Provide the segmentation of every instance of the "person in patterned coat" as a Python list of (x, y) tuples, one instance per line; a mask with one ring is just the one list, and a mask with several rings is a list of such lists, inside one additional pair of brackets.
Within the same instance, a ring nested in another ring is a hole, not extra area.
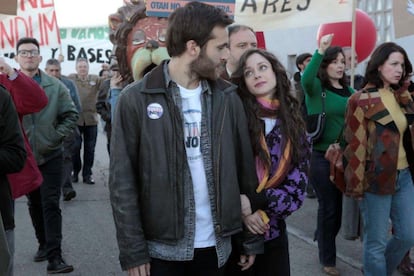
[[(360, 208), (363, 221), (363, 255), (364, 275), (391, 275), (406, 253), (414, 244), (414, 188), (409, 166), (413, 151), (412, 140), (414, 136), (414, 102), (405, 85), (405, 81), (412, 72), (412, 66), (404, 49), (395, 43), (387, 42), (378, 46), (371, 56), (366, 69), (365, 76), (366, 84), (363, 89), (350, 97), (346, 113), (344, 135), (347, 144), (344, 151), (344, 162), (346, 186), (346, 194), (360, 200)], [(392, 237), (389, 238), (390, 218), (393, 229)]]

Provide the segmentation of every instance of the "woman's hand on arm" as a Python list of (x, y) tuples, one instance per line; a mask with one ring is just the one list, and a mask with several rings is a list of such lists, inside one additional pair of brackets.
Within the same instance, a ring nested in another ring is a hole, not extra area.
[(241, 201), (241, 206), (243, 222), (251, 233), (260, 235), (265, 234), (265, 233), (269, 228), (268, 224), (263, 221), (262, 217), (261, 210), (257, 210), (252, 215), (252, 211), (250, 201), (246, 195), (242, 194), (240, 195)]
[(262, 216), (260, 213), (260, 210), (257, 210), (256, 212), (252, 214), (247, 216), (243, 216), (243, 221), (249, 231), (254, 234), (258, 235), (262, 235), (266, 233), (269, 229), (269, 225), (263, 221)]

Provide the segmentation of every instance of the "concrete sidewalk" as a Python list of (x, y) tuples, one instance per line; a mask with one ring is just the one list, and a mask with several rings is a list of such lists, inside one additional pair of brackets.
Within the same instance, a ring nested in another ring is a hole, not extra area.
[[(292, 264), (291, 267), (292, 275), (324, 275), (321, 271), (321, 267), (319, 263), (317, 242), (313, 241), (313, 237), (316, 227), (317, 207), (318, 209), (317, 199), (310, 199), (306, 198), (303, 206), (288, 218), (287, 222), (290, 241), (290, 255)], [(337, 267), (341, 274), (342, 275), (362, 275), (361, 271), (362, 263), (362, 245), (359, 240), (351, 241), (343, 239), (340, 233), (336, 238), (337, 254)], [(301, 255), (296, 246), (302, 246), (310, 251), (307, 256)], [(295, 254), (303, 259), (303, 263), (294, 260)]]
[[(94, 276), (119, 275), (127, 275), (121, 271), (118, 259), (118, 251), (113, 220), (109, 200), (107, 180), (108, 176), (108, 156), (106, 150), (106, 136), (99, 130), (94, 169), (95, 185), (88, 185), (81, 183), (73, 184), (78, 196), (73, 200), (68, 202), (62, 201), (61, 205), (63, 221), (63, 240), (62, 244), (63, 256), (67, 263), (74, 265), (75, 269), (70, 275)], [(292, 276), (307, 275), (324, 275), (319, 264), (317, 247), (312, 238), (316, 223), (316, 215), (317, 203), (316, 199), (306, 199), (303, 207), (288, 219), (288, 224), (290, 248), (291, 272)], [(16, 201), (16, 230), (15, 276), (40, 275), (46, 275), (47, 262), (36, 263), (31, 260), (38, 247), (28, 212), (26, 198), (21, 198)], [(343, 275), (348, 276), (360, 275), (362, 244), (358, 241), (348, 241), (338, 237), (337, 243), (338, 257), (337, 267)]]

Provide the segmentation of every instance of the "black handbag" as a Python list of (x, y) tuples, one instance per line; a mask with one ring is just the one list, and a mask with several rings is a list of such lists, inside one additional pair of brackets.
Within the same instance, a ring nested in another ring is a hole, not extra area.
[(307, 115), (306, 120), (306, 129), (307, 135), (311, 137), (313, 143), (317, 143), (321, 138), (324, 131), (326, 122), (325, 103), (326, 93), (324, 89), (323, 89), (321, 93), (322, 103), (322, 112), (320, 113), (315, 114)]

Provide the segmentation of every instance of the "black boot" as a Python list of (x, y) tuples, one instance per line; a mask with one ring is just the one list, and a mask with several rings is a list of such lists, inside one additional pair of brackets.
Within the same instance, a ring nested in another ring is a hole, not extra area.
[(414, 275), (414, 265), (411, 261), (410, 256), (410, 251), (408, 251), (401, 262), (400, 263), (397, 268), (400, 273), (404, 275)]
[(65, 273), (69, 273), (73, 271), (74, 270), (73, 266), (69, 265), (66, 264), (62, 258), (62, 257), (58, 256), (60, 257), (56, 257), (49, 261), (47, 268), (47, 273), (50, 274)]
[(36, 253), (33, 258), (34, 262), (39, 262), (46, 261), (47, 259), (47, 253), (46, 246), (44, 245), (39, 245), (38, 251)]

